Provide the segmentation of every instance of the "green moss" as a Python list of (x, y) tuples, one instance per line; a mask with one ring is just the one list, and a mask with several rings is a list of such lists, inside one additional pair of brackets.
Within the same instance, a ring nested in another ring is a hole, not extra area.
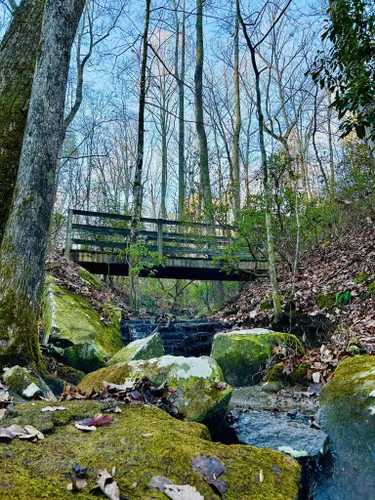
[[(79, 383), (79, 388), (86, 392), (103, 390), (103, 381), (122, 385), (126, 379), (135, 379), (147, 376), (157, 385), (161, 384), (167, 380), (170, 387), (176, 390), (175, 404), (180, 414), (190, 421), (203, 422), (211, 428), (219, 428), (222, 424), (226, 414), (232, 391), (230, 385), (223, 390), (217, 389), (217, 384), (224, 380), (222, 372), (216, 363), (209, 358), (203, 359), (167, 356), (157, 359), (133, 361), (108, 367), (89, 374)], [(186, 358), (186, 363), (182, 362)]]
[(69, 366), (62, 365), (58, 365), (56, 369), (57, 377), (74, 385), (78, 385), (86, 375), (84, 372), (73, 368)]
[(7, 272), (0, 265), (0, 275), (4, 280), (4, 289), (0, 289), (0, 366), (13, 365), (17, 363), (24, 365), (32, 365), (37, 369), (42, 369), (42, 360), (39, 348), (39, 336), (37, 318), (35, 312), (31, 310), (30, 301), (21, 295), (16, 295), (11, 288), (6, 288), (9, 281), (7, 278)]
[(375, 388), (375, 357), (368, 355), (347, 358), (341, 361), (334, 374), (334, 379), (323, 387), (320, 394), (320, 404), (323, 406), (333, 403), (338, 403), (342, 400), (346, 400), (353, 397), (357, 390), (359, 391), (357, 395), (360, 406), (368, 404), (369, 392)]
[(375, 281), (374, 281), (369, 285), (368, 289), (368, 293), (369, 295), (373, 295), (375, 292)]
[(268, 370), (264, 379), (267, 382), (277, 382), (285, 380), (285, 375), (283, 366), (279, 364), (275, 364), (270, 370)]
[(356, 284), (360, 284), (366, 281), (368, 278), (369, 277), (367, 273), (361, 271), (355, 279), (354, 278), (354, 283)]
[[(121, 312), (117, 309), (110, 305), (106, 306), (107, 317), (111, 320), (108, 326), (103, 324), (99, 313), (92, 308), (88, 300), (81, 296), (66, 291), (58, 287), (51, 276), (46, 283), (43, 306), (43, 319), (45, 323), (45, 332), (43, 342), (53, 344), (59, 351), (65, 363), (79, 369), (90, 371), (105, 365), (104, 359), (112, 356), (124, 346), (121, 338), (120, 325)], [(93, 365), (83, 368), (80, 364), (79, 356), (84, 357), (88, 363), (91, 358)]]
[(291, 380), (294, 384), (299, 384), (304, 382), (305, 381), (306, 381), (307, 376), (310, 369), (311, 368), (310, 363), (306, 362), (303, 362), (299, 363), (296, 369), (293, 374), (289, 375)]
[(261, 311), (272, 310), (273, 308), (273, 303), (272, 296), (268, 296), (264, 299), (263, 299), (259, 306), (259, 310)]
[(303, 354), (304, 350), (299, 340), (293, 335), (284, 333), (274, 332), (263, 334), (236, 334), (235, 332), (226, 334), (217, 334), (214, 338), (211, 356), (217, 361), (223, 372), (225, 380), (233, 386), (238, 386), (253, 385), (259, 382), (261, 378), (261, 371), (269, 357), (270, 357), (275, 346), (281, 345), (286, 348), (287, 353), (294, 354)]
[(156, 357), (160, 357), (164, 355), (164, 350), (163, 343), (159, 334), (157, 333), (143, 339), (140, 339), (133, 342), (124, 347), (111, 358), (107, 363), (111, 365), (118, 363), (125, 362), (133, 360), (142, 359), (150, 359)]
[(317, 305), (320, 309), (324, 309), (331, 310), (335, 307), (336, 303), (336, 294), (334, 293), (330, 293), (326, 294), (322, 293), (318, 293), (317, 295), (316, 293), (315, 300)]
[(84, 280), (86, 282), (92, 287), (99, 291), (102, 289), (102, 282), (100, 278), (92, 274), (84, 268), (83, 267), (79, 267), (79, 274), (80, 278)]
[[(176, 484), (189, 484), (195, 487), (206, 500), (216, 500), (217, 496), (210, 487), (190, 466), (191, 461), (199, 454), (221, 458), (228, 471), (221, 477), (227, 481), (228, 489), (225, 495), (225, 500), (295, 500), (298, 496), (298, 483), (300, 479), (300, 468), (296, 461), (281, 453), (266, 449), (257, 449), (251, 446), (239, 445), (228, 446), (210, 441), (205, 427), (199, 424), (178, 421), (159, 409), (148, 407), (122, 407), (122, 413), (116, 415), (118, 422), (89, 433), (84, 433), (74, 428), (73, 422), (101, 412), (101, 406), (92, 402), (73, 402), (64, 403), (67, 411), (41, 414), (40, 409), (45, 403), (37, 401), (34, 407), (23, 405), (17, 406), (17, 414), (11, 419), (7, 418), (6, 423), (30, 424), (48, 433), (44, 440), (35, 445), (16, 440), (9, 444), (0, 443), (0, 459), (2, 463), (2, 473), (0, 479), (1, 497), (5, 500), (29, 498), (67, 500), (73, 497), (79, 500), (93, 500), (97, 497), (89, 490), (94, 486), (98, 470), (117, 468), (114, 477), (118, 484), (123, 497), (134, 500), (165, 499), (165, 495), (149, 485), (151, 478), (156, 475), (166, 476)], [(73, 494), (68, 491), (69, 472), (76, 463), (88, 468), (88, 486), (84, 491)], [(259, 474), (262, 469), (264, 480), (259, 481)]]

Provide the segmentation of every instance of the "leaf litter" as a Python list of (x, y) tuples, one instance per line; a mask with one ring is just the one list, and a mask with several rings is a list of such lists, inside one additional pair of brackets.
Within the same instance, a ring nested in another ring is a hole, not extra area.
[(221, 494), (227, 492), (227, 482), (222, 479), (217, 479), (220, 475), (227, 472), (226, 467), (220, 459), (216, 457), (209, 457), (205, 455), (197, 455), (191, 463), (193, 470), (201, 476), (211, 487), (215, 492)]

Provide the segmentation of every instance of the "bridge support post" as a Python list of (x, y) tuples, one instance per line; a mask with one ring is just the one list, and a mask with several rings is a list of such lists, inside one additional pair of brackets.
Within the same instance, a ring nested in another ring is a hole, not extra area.
[(69, 260), (70, 260), (71, 256), (71, 247), (72, 231), (73, 213), (73, 209), (69, 209), (68, 212), (67, 225), (66, 232), (66, 236), (64, 253), (64, 257)]
[(157, 222), (157, 246), (159, 257), (159, 258), (163, 258), (163, 223), (162, 221), (158, 219)]

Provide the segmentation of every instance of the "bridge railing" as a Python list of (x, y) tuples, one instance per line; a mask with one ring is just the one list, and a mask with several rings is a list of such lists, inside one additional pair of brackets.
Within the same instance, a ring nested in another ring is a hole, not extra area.
[[(201, 223), (188, 223), (177, 221), (141, 217), (140, 239), (149, 251), (157, 252), (160, 257), (177, 257), (204, 258), (211, 259), (222, 255), (229, 243), (236, 241), (237, 236), (234, 228), (229, 225), (208, 225)], [(70, 259), (72, 250), (108, 252), (118, 253), (126, 251), (129, 246), (131, 216), (70, 209), (68, 213), (65, 248), (65, 256)], [(241, 260), (251, 260), (250, 254), (242, 252), (238, 254)]]

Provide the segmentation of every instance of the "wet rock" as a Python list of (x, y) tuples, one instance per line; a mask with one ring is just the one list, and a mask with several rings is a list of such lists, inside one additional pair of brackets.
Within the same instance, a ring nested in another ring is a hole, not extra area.
[(303, 348), (299, 340), (294, 335), (283, 333), (275, 332), (265, 329), (257, 328), (249, 330), (240, 330), (229, 332), (216, 334), (213, 341), (211, 356), (217, 361), (223, 372), (225, 380), (234, 387), (253, 385), (259, 382), (261, 378), (261, 371), (267, 360), (271, 355), (274, 347), (280, 346), (284, 349), (286, 353), (303, 353)]
[(327, 498), (335, 500), (369, 499), (374, 497), (375, 485), (375, 356), (364, 355), (347, 358), (340, 363), (334, 374), (334, 378), (321, 389), (319, 420), (322, 427), (330, 436), (332, 443), (332, 450), (335, 458), (330, 476), (317, 485), (315, 498), (323, 500)]
[[(12, 425), (32, 425), (45, 434), (45, 439), (36, 445), (16, 439), (10, 443), (0, 443), (0, 461), (2, 465), (0, 477), (1, 500), (52, 498), (60, 500), (70, 500), (74, 497), (87, 500), (99, 499), (93, 490), (99, 469), (115, 470), (112, 474), (121, 492), (121, 497), (134, 500), (165, 499), (165, 494), (149, 484), (154, 476), (165, 476), (176, 484), (193, 486), (207, 500), (216, 500), (218, 496), (190, 464), (198, 456), (219, 457), (227, 470), (219, 477), (227, 482), (226, 500), (297, 500), (301, 474), (299, 464), (289, 456), (272, 450), (260, 449), (249, 446), (228, 446), (211, 441), (207, 430), (203, 425), (174, 419), (160, 409), (148, 406), (134, 407), (122, 406), (122, 412), (117, 414), (115, 423), (99, 428), (94, 432), (85, 433), (75, 428), (76, 422), (103, 412), (104, 405), (90, 401), (64, 401), (65, 412), (40, 412), (45, 405), (44, 401), (17, 405), (1, 424), (5, 427)], [(83, 490), (74, 494), (66, 488), (70, 480), (69, 474), (75, 464), (86, 469), (86, 479), (89, 485)]]
[(64, 363), (77, 369), (89, 372), (105, 365), (105, 360), (111, 357), (123, 347), (120, 330), (120, 311), (110, 305), (106, 306), (108, 316), (110, 320), (108, 325), (102, 321), (98, 312), (94, 310), (86, 298), (67, 291), (58, 286), (52, 277), (48, 277), (46, 283), (43, 307), (43, 318), (45, 325), (43, 343), (49, 345), (52, 353), (59, 356)]
[(261, 448), (269, 448), (286, 453), (296, 459), (305, 458), (313, 458), (318, 460), (328, 452), (329, 448), (329, 440), (327, 435), (321, 430), (312, 427), (302, 419), (298, 419), (298, 412), (291, 412), (289, 415), (280, 413), (276, 415), (270, 412), (257, 412), (249, 411), (240, 414), (237, 420), (231, 423), (230, 426), (235, 432), (239, 443), (244, 444), (249, 444)]
[(122, 363), (93, 372), (85, 377), (79, 385), (80, 390), (89, 392), (103, 390), (103, 381), (118, 384), (123, 384), (125, 380), (140, 378), (147, 375), (155, 385), (161, 384), (167, 380), (170, 387), (176, 389), (176, 397), (175, 404), (180, 414), (191, 421), (202, 422), (214, 429), (220, 427), (226, 415), (232, 390), (230, 386), (219, 384), (224, 381), (220, 366), (211, 358), (206, 356), (185, 358), (181, 356), (165, 356), (146, 360), (131, 361), (127, 363)]
[(159, 334), (160, 333), (155, 333), (147, 337), (131, 342), (112, 357), (108, 362), (109, 365), (113, 365), (122, 362), (141, 359), (144, 360), (157, 357), (160, 357), (164, 355), (164, 350), (163, 343)]
[(36, 396), (39, 395), (51, 401), (57, 401), (51, 390), (41, 378), (36, 374), (32, 374), (24, 368), (16, 365), (6, 370), (3, 375), (3, 380), (6, 385), (9, 386), (9, 393), (17, 395), (24, 399), (32, 399)]

